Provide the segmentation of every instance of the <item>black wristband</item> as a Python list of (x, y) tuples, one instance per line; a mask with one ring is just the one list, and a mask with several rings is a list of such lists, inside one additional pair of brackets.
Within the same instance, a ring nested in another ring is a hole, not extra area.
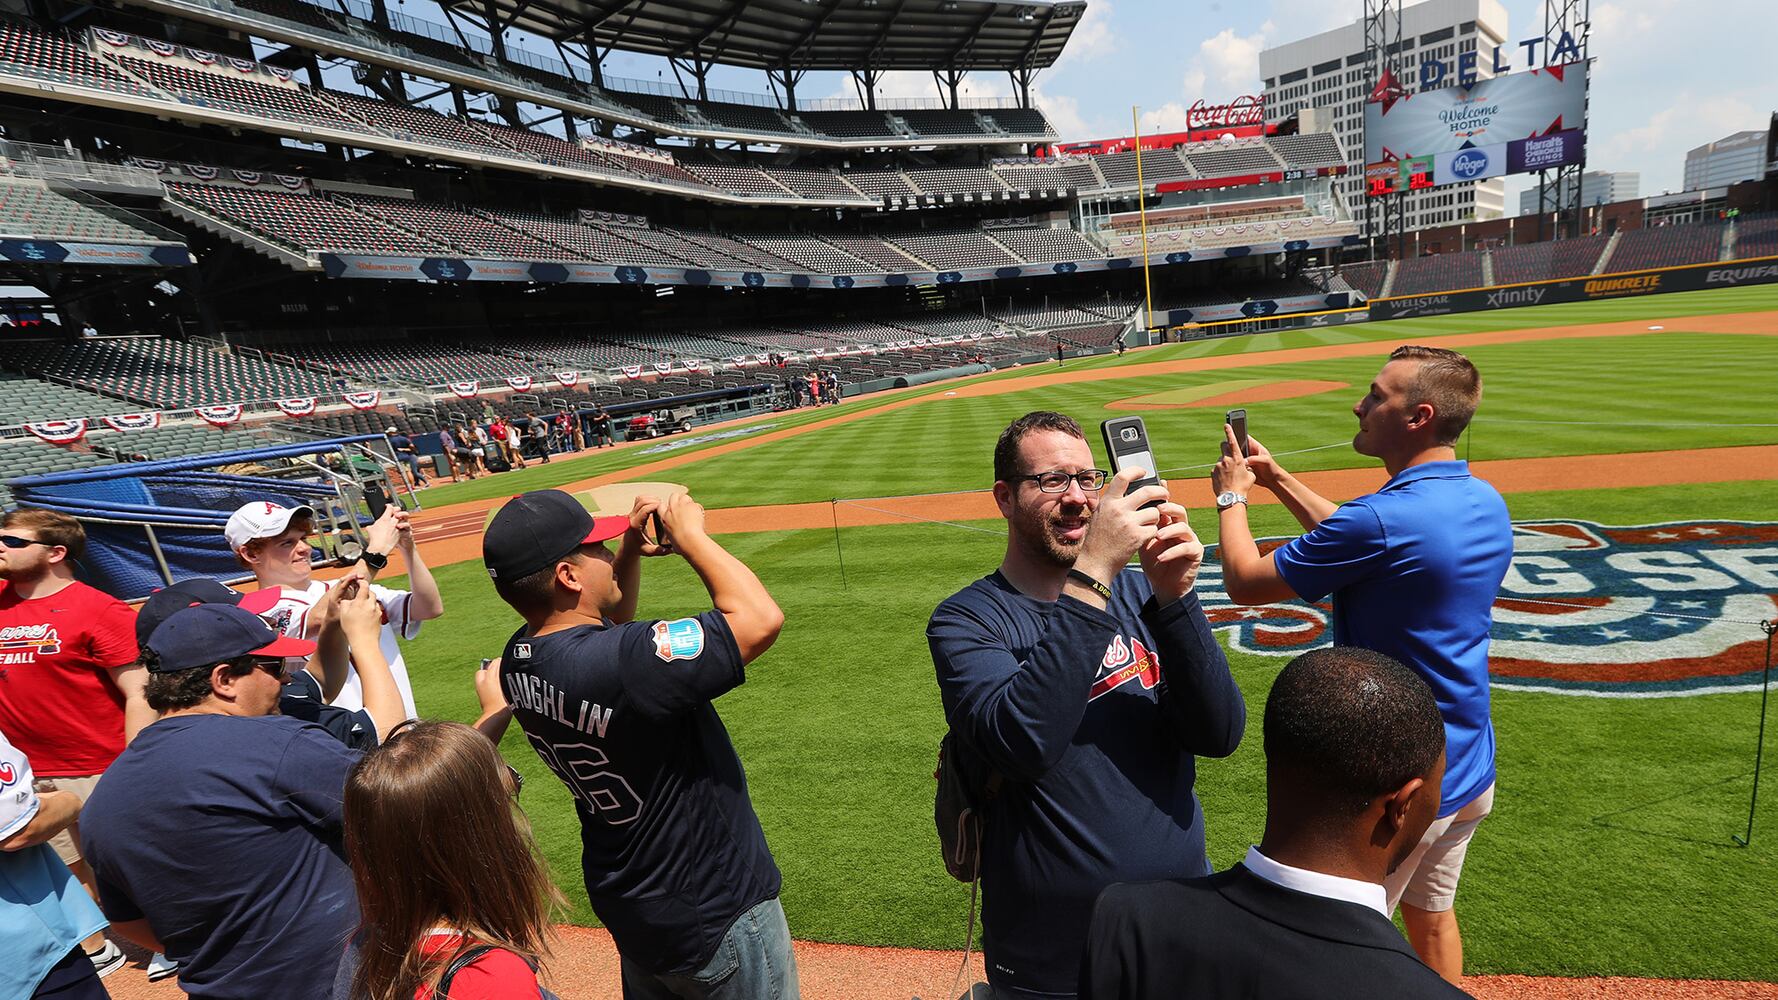
[(1112, 600), (1112, 591), (1107, 585), (1086, 573), (1077, 569), (1070, 568), (1067, 574), (1068, 579), (1074, 580), (1091, 590), (1109, 605)]
[(358, 560), (365, 563), (368, 568), (374, 571), (379, 571), (386, 567), (388, 560), (387, 555), (376, 553), (366, 549), (361, 554)]

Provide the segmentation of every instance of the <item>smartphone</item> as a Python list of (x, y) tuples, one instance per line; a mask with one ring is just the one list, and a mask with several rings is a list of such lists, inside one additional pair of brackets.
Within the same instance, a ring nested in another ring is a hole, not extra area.
[(669, 541), (661, 516), (658, 511), (650, 511), (650, 521), (653, 533), (653, 538), (648, 540), (657, 545), (667, 545)]
[(1232, 429), (1236, 440), (1241, 450), (1242, 457), (1249, 457), (1250, 451), (1248, 443), (1247, 413), (1244, 408), (1227, 411), (1225, 421)]
[(364, 498), (373, 519), (380, 519), (393, 500), (380, 482), (371, 482), (365, 489)]
[[(1103, 422), (1101, 428), (1114, 474), (1130, 467), (1140, 467), (1148, 471), (1149, 476), (1131, 482), (1129, 488), (1131, 492), (1149, 485), (1160, 485), (1157, 470), (1145, 424), (1140, 416), (1112, 418)], [(1158, 499), (1143, 505), (1144, 508), (1158, 506), (1164, 501)]]
[(488, 668), (494, 659), (483, 657), (480, 662), (480, 669), (484, 670)]

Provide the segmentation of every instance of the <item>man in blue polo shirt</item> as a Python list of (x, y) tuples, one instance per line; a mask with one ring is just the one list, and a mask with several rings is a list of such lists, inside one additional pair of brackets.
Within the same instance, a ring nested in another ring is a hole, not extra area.
[[(1353, 449), (1382, 460), (1391, 478), (1380, 490), (1337, 507), (1288, 474), (1251, 437), (1244, 457), (1227, 427), (1224, 455), (1211, 474), (1220, 516), (1224, 584), (1231, 601), (1250, 605), (1333, 596), (1333, 642), (1385, 653), (1419, 672), (1434, 690), (1445, 725), (1448, 763), (1437, 821), (1387, 884), (1391, 908), (1399, 901), (1410, 941), (1427, 964), (1455, 983), (1462, 975), (1462, 945), (1453, 905), (1467, 844), (1479, 822), (1492, 810), (1496, 746), (1489, 713), (1488, 654), (1492, 604), (1511, 561), (1512, 537), (1507, 508), (1496, 490), (1471, 476), (1467, 463), (1455, 459), (1454, 444), (1473, 416), (1481, 394), (1481, 377), (1467, 357), (1446, 349), (1405, 345), (1395, 350), (1354, 410), (1360, 424)], [(1262, 557), (1246, 520), (1247, 491), (1257, 484), (1273, 492), (1307, 530), (1306, 534)]]

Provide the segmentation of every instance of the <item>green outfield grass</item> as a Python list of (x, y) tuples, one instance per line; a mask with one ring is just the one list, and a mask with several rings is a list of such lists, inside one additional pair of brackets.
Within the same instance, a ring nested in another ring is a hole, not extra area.
[[(1637, 701), (1496, 691), (1494, 712), (1500, 745), (1499, 802), (1471, 850), (1460, 901), (1471, 971), (1778, 980), (1778, 803), (1771, 780), (1751, 850), (1730, 843), (1745, 822), (1759, 697), (1751, 693)], [(757, 570), (788, 614), (783, 638), (718, 705), (747, 767), (753, 797), (785, 878), (784, 905), (799, 939), (939, 948), (961, 946), (969, 890), (944, 874), (931, 821), (933, 755), (944, 724), (922, 627), (936, 603), (998, 563), (1004, 543), (999, 522), (848, 528), (842, 534), (845, 586), (832, 530), (726, 535), (722, 541)], [(1487, 377), (1487, 401), (1469, 446), (1476, 460), (1778, 442), (1778, 427), (1700, 428), (1689, 423), (1772, 424), (1778, 340), (1669, 331), (1659, 335), (1476, 347), (1471, 353)], [(1374, 358), (1081, 384), (996, 397), (935, 401), (679, 467), (669, 475), (713, 506), (984, 487), (993, 436), (1008, 418), (1042, 405), (1097, 423), (1111, 400), (1227, 378), (1369, 380)], [(449, 611), (407, 648), (421, 709), (433, 717), (473, 718), (472, 674), (481, 656), (494, 655), (518, 621), (498, 600), (476, 562), (437, 570)], [(1575, 518), (1620, 525), (1695, 518), (1778, 520), (1778, 482), (1724, 485), (1554, 492), (1508, 496), (1515, 518)], [(1202, 762), (1199, 779), (1213, 864), (1228, 866), (1258, 837), (1264, 812), (1259, 712), (1282, 659), (1231, 654), (1251, 715), (1246, 741), (1232, 759)], [(1409, 340), (1443, 332), (1778, 308), (1778, 291), (1736, 290), (1707, 300), (1686, 296), (1321, 331), (1317, 335)], [(523, 802), (577, 922), (593, 922), (580, 885), (578, 829), (567, 794), (513, 730), (502, 750), (529, 777)], [(1254, 433), (1279, 451), (1346, 442), (1356, 390), (1249, 406)], [(1163, 465), (1180, 467), (1212, 460), (1218, 412), (1183, 410), (1147, 415)], [(642, 611), (664, 617), (708, 607), (696, 578), (676, 559), (647, 563)], [(609, 454), (473, 484), (484, 497), (594, 475), (638, 460)], [(1349, 466), (1364, 462), (1343, 445), (1290, 460), (1297, 470)], [(1254, 509), (1257, 534), (1288, 535), (1296, 528), (1279, 507)], [(1168, 352), (1240, 350), (1241, 340), (1164, 348)], [(781, 427), (845, 410), (782, 416)], [(1281, 335), (1272, 347), (1304, 346), (1304, 335)]]

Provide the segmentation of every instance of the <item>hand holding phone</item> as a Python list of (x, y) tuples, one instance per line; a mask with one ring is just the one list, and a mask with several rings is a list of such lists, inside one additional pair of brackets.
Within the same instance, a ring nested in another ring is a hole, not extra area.
[[(1152, 485), (1161, 485), (1145, 424), (1140, 416), (1111, 418), (1103, 422), (1101, 428), (1114, 475), (1132, 467), (1146, 470), (1146, 476), (1131, 482), (1126, 493)], [(1159, 506), (1163, 501), (1156, 500), (1143, 505), (1143, 509)]]
[(1246, 458), (1252, 456), (1249, 442), (1247, 420), (1247, 412), (1244, 408), (1227, 411), (1224, 422), (1233, 430), (1234, 440), (1238, 443), (1241, 457)]

